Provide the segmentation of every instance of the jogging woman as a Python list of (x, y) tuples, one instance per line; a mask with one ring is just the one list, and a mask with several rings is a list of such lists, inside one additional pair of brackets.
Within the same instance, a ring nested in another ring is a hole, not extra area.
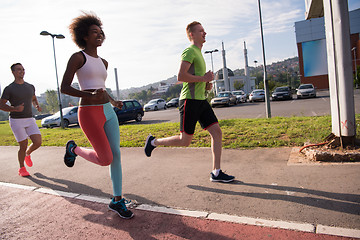
[[(110, 174), (112, 182), (114, 196), (109, 205), (109, 209), (118, 213), (120, 217), (128, 219), (133, 217), (133, 213), (124, 204), (128, 202), (122, 197), (122, 173), (120, 151), (120, 137), (118, 120), (112, 106), (122, 108), (122, 101), (116, 101), (109, 96), (106, 91), (105, 82), (107, 75), (108, 62), (98, 56), (97, 48), (101, 46), (105, 38), (101, 21), (94, 13), (84, 13), (73, 20), (69, 28), (74, 42), (82, 50), (73, 54), (70, 58), (62, 80), (61, 89), (62, 93), (80, 98), (80, 104), (78, 112), (79, 123), (81, 128), (94, 149), (89, 149), (77, 146), (73, 140), (68, 141), (66, 145), (66, 152), (64, 158), (65, 163), (69, 168), (74, 165), (75, 159), (78, 155), (89, 161), (102, 166), (106, 166), (110, 165)], [(76, 73), (80, 86), (80, 90), (73, 88), (71, 84)]]

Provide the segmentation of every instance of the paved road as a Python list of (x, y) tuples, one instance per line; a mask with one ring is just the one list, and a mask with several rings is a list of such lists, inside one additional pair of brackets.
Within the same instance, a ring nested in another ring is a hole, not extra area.
[[(285, 101), (271, 101), (270, 104), (272, 117), (281, 116), (281, 117), (302, 116), (318, 116), (331, 115), (329, 91), (318, 91), (317, 98), (301, 99), (297, 99)], [(218, 107), (213, 109), (219, 119), (246, 118), (266, 118), (265, 107), (265, 102), (258, 102), (252, 103), (248, 102), (229, 107)], [(179, 122), (179, 116), (178, 109), (170, 108), (171, 109), (146, 112), (142, 122), (142, 124), (160, 122)], [(355, 111), (356, 113), (360, 113), (360, 89), (356, 89), (354, 93)]]
[[(355, 164), (325, 165), (287, 165), (291, 149), (285, 148), (242, 150), (223, 150), (223, 169), (229, 173), (236, 175), (237, 181), (231, 184), (211, 183), (209, 179), (211, 152), (209, 148), (161, 148), (154, 150), (152, 158), (146, 158), (142, 148), (122, 148), (123, 182), (124, 196), (139, 204), (144, 204), (230, 215), (290, 222), (305, 223), (315, 226), (323, 225), (360, 230), (360, 174), (360, 165)], [(22, 178), (17, 175), (18, 166), (16, 161), (17, 147), (13, 146), (0, 146), (0, 182), (12, 183), (100, 197), (110, 198), (112, 190), (107, 167), (100, 167), (79, 158), (73, 168), (67, 168), (62, 162), (64, 149), (57, 147), (42, 147), (32, 155), (34, 166), (28, 169), (33, 176), (27, 178)], [(104, 217), (102, 213), (96, 219)]]
[(41, 189), (18, 189), (22, 186), (10, 187), (0, 184), (0, 202), (2, 211), (0, 221), (0, 239), (25, 239), (29, 240), (68, 239), (96, 240), (103, 239), (139, 240), (172, 239), (182, 240), (186, 239), (207, 240), (237, 240), (241, 239), (254, 240), (264, 239), (271, 240), (305, 239), (312, 240), (344, 240), (350, 238), (315, 233), (249, 225), (177, 215), (134, 209), (135, 217), (130, 220), (122, 220), (114, 213), (107, 210), (105, 204), (78, 198), (58, 196), (43, 193)]

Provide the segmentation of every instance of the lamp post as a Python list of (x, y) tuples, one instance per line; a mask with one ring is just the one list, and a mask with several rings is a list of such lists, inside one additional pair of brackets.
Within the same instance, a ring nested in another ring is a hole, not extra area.
[(266, 114), (267, 118), (271, 118), (270, 100), (269, 93), (269, 89), (267, 75), (266, 69), (265, 52), (264, 42), (263, 29), (262, 22), (261, 7), (260, 0), (258, 0), (259, 16), (260, 25), (261, 35), (262, 48), (264, 67), (263, 65), (264, 71), (264, 86), (265, 94), (266, 110)]
[[(214, 73), (213, 59), (212, 54), (214, 52), (218, 52), (218, 49), (214, 49), (214, 50), (205, 51), (204, 53), (206, 54), (210, 53), (211, 57), (212, 71)], [(216, 96), (217, 89), (216, 85), (215, 83), (214, 93)]]
[(257, 74), (256, 70), (258, 61), (256, 60), (254, 60), (255, 68), (254, 72), (256, 77), (255, 84), (256, 89), (258, 87), (257, 80)]
[(40, 35), (45, 36), (50, 36), (52, 37), (53, 47), (54, 56), (55, 68), (56, 75), (57, 87), (58, 96), (59, 106), (60, 116), (61, 124), (61, 128), (65, 129), (64, 128), (64, 122), (62, 110), (61, 96), (60, 94), (59, 85), (57, 69), (56, 57), (55, 50), (54, 38), (63, 39), (65, 38), (65, 36), (61, 34), (52, 34), (46, 31), (42, 31), (40, 34)]
[(358, 88), (358, 75), (357, 71), (356, 56), (356, 47), (354, 47), (350, 50), (354, 52), (354, 63), (355, 73), (355, 77), (356, 81), (355, 82), (356, 88)]
[(213, 61), (212, 53), (214, 52), (218, 52), (218, 49), (216, 49), (212, 50), (203, 52), (206, 54), (210, 53), (211, 57), (212, 68), (212, 72), (214, 72)]

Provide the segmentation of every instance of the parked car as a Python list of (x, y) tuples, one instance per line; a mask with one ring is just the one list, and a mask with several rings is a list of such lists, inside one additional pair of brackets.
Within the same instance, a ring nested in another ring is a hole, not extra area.
[(123, 122), (134, 120), (137, 122), (143, 121), (142, 120), (142, 118), (144, 115), (143, 107), (141, 105), (137, 100), (122, 100), (123, 104), (123, 107), (120, 109), (116, 107), (114, 107), (114, 110), (118, 118), (119, 124)]
[(289, 87), (285, 86), (283, 87), (277, 87), (272, 94), (272, 99), (273, 101), (278, 100), (289, 100), (293, 99), (291, 89)]
[(232, 93), (228, 91), (223, 91), (225, 92), (220, 92), (215, 98), (211, 99), (211, 103), (210, 101), (211, 107), (219, 106), (221, 105), (230, 106), (231, 104), (235, 105), (237, 104), (237, 100), (236, 96), (232, 94)]
[(297, 90), (297, 98), (299, 99), (301, 98), (316, 97), (316, 90), (313, 84), (301, 84)]
[(253, 90), (250, 94), (249, 96), (249, 100), (250, 102), (259, 101), (265, 101), (265, 91), (261, 89), (255, 89), (257, 90)]
[(153, 110), (156, 111), (160, 109), (166, 109), (167, 107), (166, 108), (166, 103), (164, 99), (158, 98), (160, 99), (156, 99), (150, 100), (146, 105), (145, 103), (144, 109), (145, 111), (149, 111)]
[(232, 91), (232, 94), (236, 96), (238, 104), (239, 103), (243, 103), (247, 102), (247, 97), (244, 91), (240, 90), (235, 90), (237, 91)]
[[(64, 108), (62, 109), (64, 125), (65, 128), (72, 124), (78, 124), (78, 116), (77, 114), (78, 110), (78, 106), (74, 106), (76, 107), (70, 107)], [(59, 111), (53, 115), (47, 117), (42, 119), (41, 123), (42, 127), (50, 128), (57, 127), (61, 126), (60, 111)]]
[(53, 115), (51, 114), (39, 114), (41, 115), (36, 115), (34, 116), (35, 120), (40, 120), (44, 118)]
[(179, 98), (174, 98), (172, 99), (166, 103), (166, 107), (170, 108), (168, 107), (173, 107), (177, 108), (179, 105)]

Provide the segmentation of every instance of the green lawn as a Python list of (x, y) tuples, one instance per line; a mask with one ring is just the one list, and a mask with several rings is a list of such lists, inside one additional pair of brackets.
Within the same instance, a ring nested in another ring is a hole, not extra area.
[[(269, 119), (239, 119), (221, 120), (219, 122), (223, 132), (223, 147), (232, 149), (263, 147), (302, 146), (305, 142), (318, 143), (323, 141), (325, 137), (331, 133), (331, 120), (330, 116), (322, 116), (318, 117), (276, 117)], [(143, 147), (146, 137), (150, 133), (159, 138), (179, 134), (179, 123), (161, 123), (157, 124), (128, 124), (120, 125), (121, 147)], [(69, 139), (73, 139), (80, 146), (90, 146), (85, 136), (80, 128), (72, 128), (64, 129), (58, 128), (48, 129), (40, 128), (43, 140), (42, 146), (64, 146)], [(210, 137), (207, 131), (203, 131), (198, 124), (190, 147), (210, 147)], [(8, 121), (0, 122), (0, 145), (17, 145), (11, 130), (9, 126)], [(360, 129), (360, 114), (356, 114), (356, 121), (357, 129)], [(360, 139), (360, 135), (358, 130), (356, 138)], [(37, 122), (40, 127), (40, 121)]]

